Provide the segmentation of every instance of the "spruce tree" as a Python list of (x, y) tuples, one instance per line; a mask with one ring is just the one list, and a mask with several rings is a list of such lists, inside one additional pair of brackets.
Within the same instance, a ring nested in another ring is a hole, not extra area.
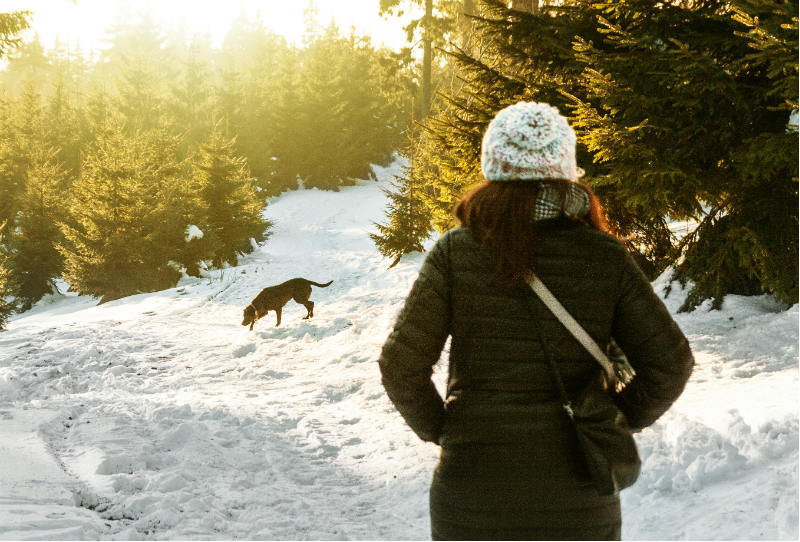
[(8, 318), (13, 312), (15, 307), (11, 300), (15, 293), (12, 286), (11, 272), (8, 263), (7, 249), (4, 243), (4, 233), (7, 224), (4, 222), (0, 224), (0, 331), (6, 330), (5, 329)]
[[(602, 48), (580, 37), (576, 44), (577, 58), (586, 65), (581, 82), (585, 99), (575, 98), (575, 123), (581, 139), (607, 171), (595, 180), (609, 187), (624, 206), (646, 220), (668, 216), (673, 219), (700, 221), (698, 229), (679, 243), (683, 258), (677, 269), (677, 278), (694, 283), (683, 310), (692, 308), (705, 299), (713, 298), (713, 307), (719, 307), (726, 293), (752, 294), (767, 290), (789, 304), (797, 301), (797, 133), (787, 133), (788, 110), (797, 102), (797, 2), (779, 3), (785, 10), (769, 9), (755, 14), (766, 21), (752, 31), (770, 33), (783, 50), (783, 57), (758, 60), (753, 53), (753, 37), (731, 14), (729, 2), (713, 2), (649, 5), (634, 0), (616, 2), (607, 6), (598, 22), (604, 35)], [(794, 88), (789, 92), (784, 83), (794, 73)], [(748, 3), (752, 7), (764, 9), (766, 3)], [(772, 63), (780, 64), (780, 70), (770, 70)]]
[(80, 170), (83, 141), (84, 134), (81, 129), (84, 124), (83, 113), (77, 92), (69, 78), (71, 74), (61, 71), (53, 88), (52, 94), (47, 100), (46, 107), (43, 114), (47, 129), (44, 134), (44, 145), (56, 149), (57, 153), (56, 159), (65, 169), (69, 180), (78, 176)]
[(392, 153), (402, 143), (404, 132), (410, 121), (410, 111), (403, 111), (401, 102), (391, 102), (393, 92), (400, 94), (398, 86), (403, 83), (402, 78), (382, 73), (393, 59), (384, 52), (373, 49), (367, 39), (351, 34), (348, 38), (341, 40), (341, 69), (345, 101), (341, 104), (343, 120), (339, 150), (340, 158), (340, 175), (344, 184), (349, 184), (354, 179), (365, 179), (371, 174), (370, 164), (385, 164), (391, 159)]
[(464, 14), (472, 14), (475, 9), (474, 1), (468, 0), (380, 0), (380, 14), (385, 15), (404, 15), (409, 7), (413, 6), (420, 10), (420, 16), (410, 21), (405, 28), (408, 43), (422, 43), (423, 54), (420, 70), (420, 93), (416, 101), (418, 110), (414, 113), (416, 119), (425, 119), (431, 110), (435, 85), (433, 78), (435, 49), (446, 47), (452, 34), (463, 21)]
[(313, 24), (307, 31), (304, 50), (298, 51), (295, 68), (297, 74), (281, 72), (283, 78), (278, 93), (279, 114), (274, 117), (272, 148), (276, 151), (274, 166), (276, 184), (292, 188), (298, 175), (305, 186), (336, 190), (370, 174), (370, 164), (386, 162), (399, 144), (405, 124), (403, 112), (398, 110), (396, 100), (387, 99), (386, 92), (398, 92), (396, 80), (388, 74), (386, 54), (373, 48), (366, 39), (353, 35), (343, 38), (334, 24), (321, 31)]
[[(573, 80), (580, 69), (572, 58), (569, 43), (561, 43), (557, 36), (587, 25), (588, 16), (579, 11), (573, 12), (567, 4), (553, 9), (546, 19), (508, 9), (507, 2), (489, 1), (478, 6), (480, 14), (472, 17), (478, 35), (471, 41), (467, 35), (462, 40), (463, 47), (454, 46), (447, 52), (455, 67), (452, 86), (441, 93), (432, 115), (428, 118), (414, 143), (415, 167), (407, 170), (403, 183), (414, 185), (414, 190), (401, 190), (414, 199), (416, 209), (424, 209), (432, 226), (442, 232), (453, 226), (452, 209), (454, 204), (469, 187), (482, 179), (480, 172), (480, 147), (483, 131), (495, 113), (504, 107), (523, 99), (562, 105), (566, 99), (548, 79), (558, 80), (562, 85)], [(420, 241), (428, 236), (428, 231), (416, 230)], [(414, 250), (415, 243), (407, 242), (405, 250)], [(549, 23), (559, 26), (555, 29), (547, 28)]]
[(424, 189), (415, 183), (417, 177), (413, 170), (414, 163), (412, 159), (408, 166), (404, 167), (402, 174), (392, 182), (392, 188), (383, 190), (389, 201), (386, 214), (388, 222), (384, 224), (375, 223), (378, 233), (371, 233), (370, 236), (380, 253), (392, 259), (390, 268), (395, 266), (405, 254), (423, 250), (422, 241), (427, 238), (431, 228), (431, 219), (428, 210), (422, 202), (423, 200), (418, 193)]
[(302, 128), (300, 121), (305, 104), (301, 93), (301, 74), (299, 68), (299, 52), (294, 48), (286, 50), (279, 63), (275, 79), (278, 83), (274, 90), (273, 103), (274, 109), (269, 128), (270, 134), (266, 148), (268, 154), (264, 172), (258, 183), (264, 190), (267, 195), (276, 195), (286, 190), (298, 188), (298, 178), (306, 160), (316, 159), (313, 153), (310, 157), (301, 134)]
[[(14, 309), (11, 299), (13, 295), (12, 281), (8, 258), (8, 248), (5, 242), (5, 234), (8, 228), (9, 219), (13, 219), (16, 211), (14, 203), (18, 187), (15, 181), (11, 165), (10, 152), (12, 140), (9, 115), (9, 103), (5, 92), (0, 97), (0, 331), (5, 329), (8, 318)], [(8, 52), (19, 45), (20, 41), (18, 34), (29, 27), (28, 18), (31, 12), (23, 11), (0, 13), (0, 59), (4, 58)]]
[(63, 240), (59, 225), (66, 215), (64, 184), (66, 175), (64, 170), (56, 161), (57, 153), (52, 149), (44, 149), (35, 153), (26, 174), (25, 191), (21, 200), (20, 210), (13, 233), (8, 240), (12, 251), (10, 265), (21, 310), (27, 310), (44, 295), (53, 292), (55, 288), (53, 280), (60, 275), (63, 267), (63, 259), (57, 247)]
[(0, 221), (7, 221), (10, 229), (15, 227), (25, 188), (26, 176), (34, 154), (41, 145), (45, 131), (40, 94), (30, 81), (21, 96), (1, 105), (3, 109), (8, 108), (0, 119), (3, 130), (0, 136)]
[[(285, 38), (267, 29), (261, 24), (239, 19), (234, 22), (223, 44), (222, 59), (223, 74), (220, 93), (223, 117), (228, 122), (222, 127), (226, 137), (236, 136), (236, 151), (246, 158), (250, 171), (263, 189), (270, 189), (276, 146), (280, 140), (292, 136), (277, 125), (278, 117), (290, 112), (282, 110), (287, 104), (282, 102), (279, 96), (283, 87), (293, 85), (286, 77), (292, 78), (299, 67), (295, 61), (295, 49), (287, 45)], [(283, 70), (288, 60), (292, 65), (287, 74)], [(298, 94), (292, 94), (291, 100), (299, 100)]]
[(75, 225), (64, 224), (65, 241), (60, 248), (65, 259), (65, 279), (76, 292), (101, 297), (103, 302), (138, 293), (163, 289), (174, 285), (180, 274), (169, 262), (170, 252), (177, 249), (165, 242), (164, 229), (173, 225), (164, 215), (163, 198), (159, 197), (164, 165), (148, 144), (147, 137), (139, 134), (130, 139), (125, 136), (122, 124), (109, 122), (87, 154), (79, 179), (75, 182), (71, 207)]
[[(788, 303), (797, 302), (797, 132), (786, 128), (790, 110), (797, 111), (797, 2), (643, 2), (636, 0), (613, 2), (570, 1), (539, 6), (535, 14), (509, 10), (506, 2), (486, 0), (476, 21), (481, 50), (452, 50), (464, 85), (446, 94), (440, 112), (428, 121), (421, 137), (412, 182), (427, 189), (416, 191), (438, 230), (448, 228), (450, 206), (479, 175), (480, 134), (497, 110), (521, 100), (544, 101), (557, 106), (572, 122), (579, 138), (578, 162), (586, 171), (585, 179), (603, 199), (612, 222), (652, 277), (671, 263), (678, 263), (676, 278), (693, 284), (684, 309), (690, 309), (709, 297), (717, 308), (726, 293), (750, 294), (765, 291)], [(697, 220), (700, 227), (680, 240), (671, 232), (669, 221)]]
[(195, 177), (199, 184), (199, 192), (202, 202), (204, 219), (204, 227), (199, 228), (219, 245), (212, 257), (213, 265), (220, 267), (224, 264), (236, 264), (239, 253), (249, 251), (250, 239), (258, 241), (265, 239), (270, 223), (262, 217), (262, 211), (266, 204), (248, 170), (246, 160), (235, 153), (235, 139), (225, 139), (216, 129), (206, 144), (202, 145), (194, 162)]
[[(152, 247), (151, 258), (162, 266), (168, 266), (173, 262), (184, 268), (189, 275), (198, 276), (200, 262), (211, 259), (215, 246), (212, 238), (187, 241), (186, 233), (189, 226), (201, 223), (204, 218), (204, 208), (201, 195), (201, 183), (194, 177), (189, 160), (181, 158), (184, 142), (182, 137), (172, 134), (167, 127), (146, 132), (141, 136), (147, 163), (147, 177), (150, 188), (147, 193), (145, 229), (149, 232), (147, 239)], [(171, 274), (164, 267), (164, 274)]]
[(306, 48), (302, 52), (301, 92), (303, 97), (298, 126), (298, 144), (301, 155), (315, 157), (302, 164), (302, 169), (298, 172), (305, 187), (316, 187), (326, 189), (334, 189), (343, 184), (342, 163), (342, 151), (350, 141), (352, 131), (358, 128), (349, 124), (343, 108), (347, 102), (345, 74), (342, 69), (343, 61), (338, 29), (332, 24), (324, 32), (307, 40)]
[(18, 96), (29, 86), (33, 83), (39, 84), (43, 87), (50, 83), (54, 74), (53, 68), (49, 61), (42, 43), (37, 34), (33, 39), (27, 42), (21, 43), (12, 51), (8, 55), (8, 64), (4, 78), (6, 90), (10, 96)]
[(177, 65), (178, 74), (176, 79), (169, 89), (166, 108), (170, 123), (176, 133), (182, 134), (181, 155), (187, 157), (203, 140), (212, 127), (212, 120), (214, 113), (212, 75), (208, 60), (211, 55), (211, 45), (198, 40), (192, 42), (179, 58)]
[(14, 154), (15, 146), (14, 134), (9, 116), (10, 105), (6, 97), (0, 95), (0, 223), (7, 224), (15, 219), (17, 211), (17, 200), (22, 186), (16, 173)]
[(148, 191), (147, 218), (145, 229), (149, 232), (148, 239), (152, 246), (152, 258), (161, 263), (173, 261), (185, 270), (190, 276), (200, 276), (201, 263), (212, 258), (219, 245), (213, 235), (191, 238), (187, 234), (190, 227), (204, 224), (207, 209), (202, 199), (202, 181), (193, 174), (189, 159), (181, 158), (185, 142), (182, 137), (171, 134), (169, 129), (165, 127), (141, 135), (147, 159), (148, 175), (152, 188)]
[(6, 56), (9, 51), (19, 46), (22, 39), (18, 37), (18, 34), (30, 27), (28, 19), (32, 14), (27, 11), (16, 11), (14, 12), (0, 13), (0, 58)]

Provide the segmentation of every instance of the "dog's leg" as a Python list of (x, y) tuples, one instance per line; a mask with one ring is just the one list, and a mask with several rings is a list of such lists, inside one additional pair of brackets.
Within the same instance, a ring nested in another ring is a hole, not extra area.
[(276, 326), (277, 328), (280, 324), (281, 322), (281, 316), (282, 308), (277, 308), (276, 311), (277, 319)]
[(252, 332), (254, 324), (264, 315), (260, 314), (257, 310), (254, 310), (254, 316), (252, 321), (250, 325), (250, 332), (251, 330)]
[(307, 315), (302, 319), (307, 319), (313, 317), (313, 311), (314, 303), (308, 299), (311, 294), (311, 288), (312, 287), (308, 286), (301, 291), (297, 292), (293, 298), (295, 302), (304, 306), (307, 310)]

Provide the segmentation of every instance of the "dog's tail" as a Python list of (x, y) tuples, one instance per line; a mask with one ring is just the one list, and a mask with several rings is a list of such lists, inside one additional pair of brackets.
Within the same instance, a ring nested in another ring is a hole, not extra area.
[(326, 283), (322, 284), (306, 279), (308, 283), (318, 287), (328, 287), (331, 283), (332, 285), (333, 280), (330, 281)]

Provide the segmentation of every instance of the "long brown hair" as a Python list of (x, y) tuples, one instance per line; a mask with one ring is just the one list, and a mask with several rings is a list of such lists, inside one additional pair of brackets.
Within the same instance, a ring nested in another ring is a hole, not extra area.
[[(497, 182), (482, 182), (467, 192), (454, 208), (454, 214), (460, 225), (468, 227), (476, 238), (494, 257), (500, 277), (507, 286), (514, 287), (526, 285), (533, 271), (533, 257), (535, 249), (535, 230), (532, 226), (536, 202), (544, 182), (553, 185), (558, 189), (563, 209), (570, 180), (546, 180), (539, 182), (519, 181)], [(590, 226), (602, 231), (610, 232), (602, 206), (597, 197), (587, 185), (580, 183), (588, 192), (590, 200), (590, 211), (585, 220)]]

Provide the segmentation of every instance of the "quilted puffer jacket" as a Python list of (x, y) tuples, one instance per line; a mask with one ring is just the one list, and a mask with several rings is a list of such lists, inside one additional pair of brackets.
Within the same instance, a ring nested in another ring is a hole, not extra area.
[[(458, 227), (443, 235), (428, 254), (383, 349), (379, 361), (383, 385), (401, 415), (420, 438), (443, 445), (443, 461), (449, 452), (470, 449), (459, 457), (466, 457), (485, 446), (494, 446), (491, 456), (476, 460), (476, 466), (504, 455), (506, 450), (525, 450), (523, 464), (537, 480), (572, 480), (585, 487), (588, 479), (578, 466), (580, 462), (565, 414), (560, 409), (549, 367), (532, 319), (537, 318), (568, 391), (581, 389), (600, 367), (527, 286), (514, 291), (502, 286), (490, 255), (477, 243), (468, 228)], [(680, 395), (693, 367), (693, 359), (688, 342), (624, 246), (612, 236), (576, 222), (560, 219), (537, 222), (535, 272), (598, 344), (606, 345), (613, 336), (638, 374), (618, 400), (632, 427), (642, 429), (657, 420)], [(440, 396), (430, 378), (448, 335), (451, 339), (446, 401)], [(512, 479), (518, 466), (507, 465), (506, 474)], [(524, 297), (534, 296), (535, 311)]]
[[(510, 292), (500, 284), (491, 259), (465, 227), (447, 231), (431, 249), (384, 346), (379, 362), (384, 387), (398, 410), (421, 439), (436, 442), (525, 440), (528, 415), (513, 407), (520, 393), (545, 400), (556, 396), (544, 353), (537, 339), (532, 319), (538, 318), (567, 388), (579, 389), (600, 366), (538, 299), (535, 316), (523, 296), (535, 295), (526, 290)], [(645, 428), (662, 415), (681, 393), (694, 364), (688, 342), (623, 245), (614, 237), (579, 224), (569, 225), (563, 223), (538, 225), (536, 274), (600, 346), (608, 343), (612, 335), (638, 373), (634, 382), (621, 394), (621, 406), (633, 428)], [(446, 407), (430, 378), (448, 335), (452, 335)]]

